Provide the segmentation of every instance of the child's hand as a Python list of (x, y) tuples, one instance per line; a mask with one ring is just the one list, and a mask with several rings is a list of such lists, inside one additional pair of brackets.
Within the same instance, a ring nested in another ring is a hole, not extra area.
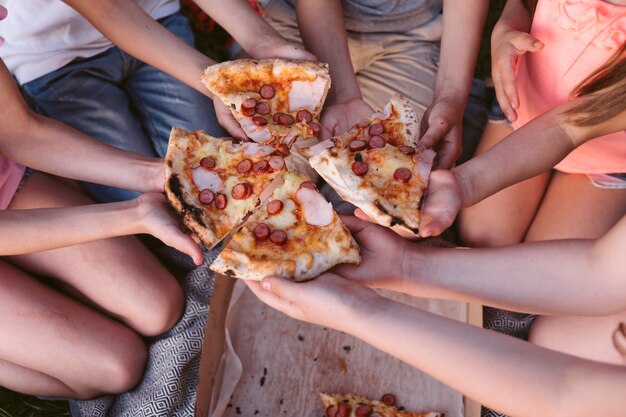
[(423, 237), (435, 236), (440, 234), (453, 223), (461, 207), (462, 199), (462, 193), (456, 177), (452, 171), (446, 170), (436, 170), (431, 172), (428, 189), (422, 209), (420, 223), (420, 235)]
[(374, 110), (361, 98), (356, 98), (342, 103), (335, 103), (325, 108), (322, 114), (321, 121), (322, 131), (320, 137), (320, 141), (347, 132), (350, 128), (373, 114)]
[(269, 59), (278, 58), (294, 60), (316, 61), (317, 59), (314, 55), (306, 50), (302, 45), (288, 41), (281, 37), (277, 37), (270, 40), (259, 42), (254, 48), (254, 50), (249, 51), (250, 55), (255, 59)]
[(410, 242), (404, 239), (390, 229), (350, 216), (341, 216), (344, 223), (349, 229), (360, 247), (361, 262), (358, 266), (347, 264), (340, 265), (334, 268), (333, 272), (345, 278), (373, 288), (392, 288), (403, 276), (403, 264)]
[(513, 30), (507, 31), (501, 31), (494, 30), (491, 41), (492, 57), (492, 76), (498, 101), (504, 113), (511, 122), (517, 119), (517, 110), (519, 106), (519, 98), (515, 83), (516, 77), (516, 67), (519, 60), (526, 52), (536, 52), (540, 50), (544, 47), (543, 43), (528, 33)]
[(358, 311), (363, 311), (373, 307), (380, 297), (376, 293), (369, 289), (343, 279), (331, 273), (326, 273), (313, 280), (302, 283), (298, 283), (275, 277), (264, 278), (261, 282), (251, 281), (245, 281), (248, 286), (261, 301), (295, 319), (340, 330), (345, 332), (352, 321), (350, 317)]
[(190, 256), (196, 265), (200, 265), (203, 261), (203, 252), (190, 236), (181, 231), (181, 224), (180, 219), (175, 215), (162, 194), (152, 193), (146, 193), (137, 198), (137, 205), (140, 222), (140, 233), (145, 233), (153, 235), (164, 243)]
[(439, 168), (450, 169), (458, 158), (461, 152), (461, 143), (462, 121), (464, 106), (462, 101), (458, 103), (451, 99), (445, 98), (440, 99), (436, 98), (426, 111), (423, 116), (420, 123), (420, 138), (418, 146), (422, 150), (432, 148), (437, 149), (437, 156), (434, 165), (435, 168)]

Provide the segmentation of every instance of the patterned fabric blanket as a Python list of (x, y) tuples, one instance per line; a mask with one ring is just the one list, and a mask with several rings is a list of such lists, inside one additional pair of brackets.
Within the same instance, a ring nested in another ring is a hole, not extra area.
[(148, 362), (143, 380), (133, 391), (117, 396), (107, 396), (88, 401), (70, 401), (70, 409), (73, 417), (186, 417), (193, 416), (201, 352), (210, 298), (212, 292), (214, 273), (207, 268), (218, 254), (217, 249), (205, 254), (205, 264), (195, 268), (185, 255), (171, 249), (163, 247), (155, 251), (163, 263), (178, 277), (186, 293), (186, 305), (184, 314), (178, 324), (167, 333), (147, 341), (150, 345)]

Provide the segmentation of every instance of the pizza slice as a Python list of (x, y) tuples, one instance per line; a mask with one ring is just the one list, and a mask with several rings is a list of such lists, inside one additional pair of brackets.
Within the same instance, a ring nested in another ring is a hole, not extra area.
[(234, 234), (223, 250), (210, 267), (213, 271), (237, 278), (259, 280), (270, 275), (283, 277), (298, 281), (314, 278), (335, 265), (342, 263), (360, 263), (360, 258), (358, 246), (347, 229), (331, 206), (317, 190), (314, 184), (305, 177), (299, 174), (288, 172), (283, 176), (283, 182), (275, 188), (271, 196), (251, 215), (238, 232)]
[(327, 64), (315, 62), (278, 59), (255, 60), (244, 59), (225, 62), (208, 67), (201, 78), (205, 86), (228, 106), (248, 137), (257, 143), (270, 144), (289, 148), (298, 137), (310, 137), (318, 135), (321, 128), (318, 122), (321, 109), (330, 86), (330, 80)]
[(355, 126), (347, 133), (320, 143), (302, 151), (309, 159), (309, 163), (342, 198), (358, 207), (376, 222), (400, 232), (405, 232), (415, 236), (419, 235), (420, 210), (423, 196), (427, 187), (430, 173), (436, 153), (430, 149), (421, 151), (416, 147), (419, 129), (416, 116), (408, 100), (395, 95), (382, 111), (374, 114), (367, 120)]
[(396, 398), (391, 394), (385, 394), (380, 401), (365, 399), (367, 398), (354, 394), (337, 394), (321, 393), (321, 398), (325, 408), (325, 413), (326, 417), (444, 417), (444, 414), (439, 412), (412, 412), (400, 410), (396, 407)]
[(196, 234), (207, 249), (211, 249), (227, 234), (241, 224), (244, 219), (260, 202), (259, 195), (275, 177), (285, 171), (285, 161), (275, 148), (251, 142), (243, 143), (235, 143), (230, 140), (214, 138), (201, 131), (188, 132), (178, 128), (172, 128), (166, 159), (166, 169), (165, 192), (169, 202), (183, 217), (184, 224)]

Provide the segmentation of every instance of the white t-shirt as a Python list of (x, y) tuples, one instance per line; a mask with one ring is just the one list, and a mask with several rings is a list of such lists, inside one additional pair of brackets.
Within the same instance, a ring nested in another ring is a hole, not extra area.
[[(0, 55), (20, 84), (26, 83), (60, 68), (77, 58), (86, 58), (99, 54), (114, 45), (84, 18), (61, 0), (0, 0), (0, 4), (8, 8), (8, 17), (0, 23), (0, 36), (5, 37), (5, 43), (0, 49)], [(179, 0), (133, 0), (156, 20), (165, 17), (178, 11), (180, 7)]]

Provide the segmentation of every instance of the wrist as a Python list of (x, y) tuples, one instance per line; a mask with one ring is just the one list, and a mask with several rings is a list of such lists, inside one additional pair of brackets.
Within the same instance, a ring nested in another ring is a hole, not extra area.
[(461, 208), (466, 208), (478, 202), (476, 197), (471, 174), (468, 168), (472, 168), (469, 164), (471, 160), (457, 167), (454, 167), (451, 171), (455, 179), (456, 184), (458, 188), (458, 194), (461, 200)]

